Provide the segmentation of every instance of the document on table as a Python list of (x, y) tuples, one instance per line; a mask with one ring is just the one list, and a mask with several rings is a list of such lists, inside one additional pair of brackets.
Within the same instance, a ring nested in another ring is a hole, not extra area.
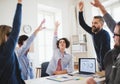
[(53, 75), (55, 76), (51, 76), (47, 77), (47, 79), (56, 81), (61, 82), (72, 80), (75, 78), (73, 76), (65, 75)]

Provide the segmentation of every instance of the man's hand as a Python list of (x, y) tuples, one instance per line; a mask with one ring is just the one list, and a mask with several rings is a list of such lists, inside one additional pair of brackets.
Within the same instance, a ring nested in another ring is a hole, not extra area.
[(22, 3), (22, 0), (18, 0), (18, 3)]
[(79, 3), (79, 11), (82, 12), (83, 11), (84, 3), (85, 2), (81, 1)]
[(99, 7), (102, 6), (102, 5), (99, 0), (93, 0), (95, 1), (90, 3), (95, 7)]

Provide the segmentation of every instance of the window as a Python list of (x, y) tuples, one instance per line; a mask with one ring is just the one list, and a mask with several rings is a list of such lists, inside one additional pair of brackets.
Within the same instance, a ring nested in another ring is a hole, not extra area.
[[(52, 58), (53, 52), (52, 44), (54, 43), (52, 43), (53, 41), (54, 24), (57, 19), (61, 24), (61, 18), (60, 20), (61, 15), (61, 11), (58, 9), (52, 8), (47, 6), (41, 5), (39, 5), (38, 8), (39, 8), (38, 13), (38, 26), (42, 20), (45, 18), (46, 20), (46, 21), (44, 26), (47, 28), (38, 33), (37, 37), (35, 38), (38, 40), (34, 41), (37, 43), (35, 43), (37, 50), (36, 48), (37, 52), (36, 53), (38, 54), (36, 54), (38, 57), (39, 58), (35, 61), (39, 61), (37, 62), (38, 64), (36, 65), (40, 65), (42, 62), (47, 61), (48, 61)], [(63, 35), (61, 34), (63, 33), (59, 33), (59, 36)], [(59, 29), (61, 29), (60, 27)]]

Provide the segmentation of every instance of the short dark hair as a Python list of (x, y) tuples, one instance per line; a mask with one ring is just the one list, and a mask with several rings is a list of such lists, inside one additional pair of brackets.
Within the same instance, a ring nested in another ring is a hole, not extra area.
[(57, 48), (59, 48), (59, 42), (60, 40), (64, 40), (66, 44), (66, 48), (68, 48), (70, 45), (70, 41), (66, 38), (61, 38), (57, 41), (56, 46), (57, 44)]
[(28, 36), (26, 35), (21, 35), (20, 37), (19, 35), (18, 43), (19, 45), (23, 45), (23, 42), (27, 40), (28, 38)]
[(102, 16), (94, 16), (94, 19), (99, 19), (104, 25), (104, 20)]

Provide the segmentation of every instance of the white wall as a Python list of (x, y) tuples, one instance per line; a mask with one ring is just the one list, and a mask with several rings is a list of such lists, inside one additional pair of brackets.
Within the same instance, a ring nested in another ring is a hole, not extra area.
[(16, 1), (13, 2), (5, 0), (1, 0), (0, 3), (0, 12), (1, 10), (0, 17), (0, 24), (6, 24), (11, 25), (13, 20), (14, 10), (15, 12)]
[[(20, 27), (23, 27), (24, 24), (30, 24), (34, 29), (36, 27), (37, 23), (37, 0), (23, 0), (23, 12), (22, 17), (23, 15), (22, 20), (22, 26)], [(5, 24), (12, 25), (13, 17), (15, 12), (17, 0), (13, 0), (11, 1), (7, 0), (4, 0), (0, 1), (0, 11), (1, 9), (0, 18), (0, 24)], [(22, 28), (20, 29), (22, 30)]]

